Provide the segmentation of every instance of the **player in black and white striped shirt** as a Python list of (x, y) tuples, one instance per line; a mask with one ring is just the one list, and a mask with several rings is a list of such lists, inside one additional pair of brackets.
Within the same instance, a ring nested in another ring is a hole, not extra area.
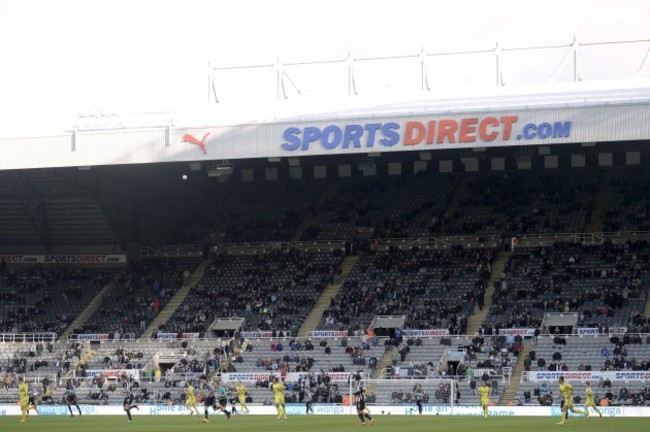
[(215, 386), (209, 383), (206, 375), (201, 375), (199, 378), (199, 385), (204, 394), (203, 398), (204, 408), (204, 419), (201, 421), (204, 423), (209, 423), (209, 417), (208, 419), (209, 410), (210, 406), (216, 411), (217, 409), (215, 397)]
[(366, 425), (365, 419), (369, 419), (368, 424), (370, 425), (374, 424), (374, 419), (370, 416), (369, 412), (366, 407), (365, 402), (365, 388), (360, 374), (356, 374), (354, 378), (353, 387), (353, 394), (355, 398), (355, 403), (358, 415), (361, 421), (361, 425)]
[(131, 409), (135, 409), (139, 410), (139, 406), (137, 404), (133, 404), (133, 400), (134, 398), (131, 387), (131, 383), (127, 374), (121, 374), (121, 380), (124, 386), (125, 396), (123, 404), (124, 411), (128, 414), (129, 422), (132, 422)]
[(71, 406), (74, 405), (78, 408), (77, 409), (80, 417), (83, 414), (77, 402), (76, 391), (76, 387), (72, 379), (69, 379), (66, 384), (65, 397), (65, 401), (69, 409), (70, 415), (74, 417)]

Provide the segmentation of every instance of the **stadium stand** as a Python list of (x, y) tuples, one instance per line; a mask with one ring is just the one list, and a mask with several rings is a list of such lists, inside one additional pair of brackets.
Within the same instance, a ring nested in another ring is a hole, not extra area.
[(128, 334), (137, 337), (145, 330), (148, 324), (154, 319), (177, 290), (183, 285), (184, 281), (199, 263), (201, 258), (181, 257), (179, 258), (144, 258), (136, 262), (131, 262), (127, 273), (120, 276), (116, 288), (104, 297), (99, 308), (87, 321), (81, 329), (75, 329), (73, 333), (78, 334), (90, 333), (97, 334), (123, 335)]
[(464, 333), (468, 315), (472, 310), (476, 296), (483, 288), (490, 274), (490, 263), (493, 257), (493, 249), (468, 249), (458, 246), (443, 250), (412, 246), (401, 248), (391, 246), (385, 251), (377, 251), (377, 242), (370, 242), (367, 250), (361, 251), (359, 259), (338, 295), (332, 301), (330, 306), (324, 313), (319, 328), (355, 330), (368, 328), (374, 315), (406, 315), (405, 327), (417, 329), (440, 328), (449, 329), (452, 334)]
[(180, 306), (172, 317), (159, 331), (176, 333), (187, 331), (205, 333), (215, 318), (236, 316), (246, 319), (245, 329), (280, 332), (296, 335), (300, 325), (311, 309), (325, 286), (333, 280), (339, 272), (342, 256), (340, 251), (323, 253), (300, 251), (295, 249), (273, 251), (255, 255), (243, 255), (219, 254), (200, 282)]
[(370, 230), (372, 238), (415, 238), (435, 235), (439, 227), (439, 222), (450, 199), (456, 179), (450, 175), (441, 175), (426, 173), (421, 173), (415, 176), (342, 179), (336, 183), (336, 190), (317, 212), (311, 225), (302, 236), (302, 240), (352, 240), (358, 236), (359, 229)]
[(0, 273), (0, 297), (2, 301), (0, 308), (0, 330), (5, 333), (40, 332), (50, 332), (61, 333), (85, 307), (87, 303), (103, 286), (111, 281), (118, 271), (111, 269), (83, 269), (63, 266), (55, 267), (36, 266), (28, 269), (20, 269), (10, 268)]
[(597, 170), (584, 168), (582, 169), (536, 170), (525, 172), (484, 173), (468, 174), (467, 192), (463, 198), (455, 214), (448, 216), (444, 222), (444, 233), (456, 235), (481, 235), (511, 233), (523, 234), (530, 233), (546, 233), (579, 232), (583, 230), (591, 201), (595, 192), (597, 181)]
[(545, 313), (549, 311), (562, 312), (579, 311), (579, 325), (586, 327), (625, 326), (634, 313), (640, 313), (647, 295), (647, 286), (649, 266), (648, 259), (650, 249), (646, 241), (630, 241), (620, 245), (606, 243), (601, 246), (587, 246), (576, 243), (557, 243), (551, 247), (529, 248), (516, 248), (512, 255), (500, 280), (497, 284), (490, 313), (484, 324), (484, 332), (493, 333), (499, 328), (526, 327), (540, 327)]

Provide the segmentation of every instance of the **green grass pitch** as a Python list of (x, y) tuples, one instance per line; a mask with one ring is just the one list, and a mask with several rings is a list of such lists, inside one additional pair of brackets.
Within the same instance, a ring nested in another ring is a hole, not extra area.
[(122, 431), (145, 432), (207, 431), (212, 430), (240, 432), (318, 432), (333, 431), (337, 432), (354, 431), (369, 429), (373, 432), (414, 432), (418, 431), (453, 432), (491, 431), (500, 432), (514, 431), (522, 432), (577, 431), (579, 432), (639, 431), (648, 430), (648, 419), (644, 418), (571, 418), (566, 426), (555, 425), (559, 417), (491, 417), (487, 419), (480, 417), (442, 416), (399, 416), (377, 415), (375, 425), (360, 428), (357, 416), (291, 416), (286, 420), (276, 420), (274, 416), (246, 416), (234, 417), (229, 421), (222, 416), (211, 416), (210, 424), (203, 424), (198, 416), (135, 416), (130, 424), (125, 416), (86, 416), (73, 418), (60, 416), (32, 416), (24, 423), (19, 423), (19, 417), (13, 416), (0, 417), (0, 431), (69, 432), (111, 432)]

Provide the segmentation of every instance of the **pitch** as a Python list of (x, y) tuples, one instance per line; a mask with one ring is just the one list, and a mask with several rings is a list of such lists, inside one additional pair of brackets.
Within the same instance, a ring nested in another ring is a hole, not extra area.
[[(224, 416), (211, 416), (209, 424), (203, 424), (199, 416), (135, 416), (132, 423), (125, 416), (85, 416), (72, 418), (60, 416), (32, 416), (24, 423), (19, 423), (19, 417), (13, 416), (0, 417), (0, 431), (76, 432), (88, 431), (99, 432), (129, 431), (138, 432), (175, 432), (181, 430), (185, 432), (214, 430), (244, 432), (279, 432), (356, 431), (360, 429), (358, 416), (291, 416), (286, 420), (276, 420), (274, 416), (235, 416), (229, 422)], [(369, 429), (374, 432), (418, 432), (422, 431), (451, 432), (482, 431), (516, 431), (537, 432), (560, 431), (608, 432), (614, 429), (621, 430), (644, 430), (647, 426), (647, 418), (592, 418), (588, 420), (580, 417), (570, 417), (568, 425), (562, 426), (555, 425), (560, 417), (491, 417), (487, 419), (480, 417), (436, 416), (399, 416), (377, 415), (375, 424), (361, 429)]]

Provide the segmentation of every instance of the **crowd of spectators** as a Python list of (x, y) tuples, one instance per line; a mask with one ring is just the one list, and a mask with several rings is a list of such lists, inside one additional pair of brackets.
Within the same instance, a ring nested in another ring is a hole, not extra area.
[(323, 314), (322, 327), (349, 330), (366, 329), (374, 315), (404, 315), (406, 319), (405, 328), (418, 329), (447, 328), (453, 334), (461, 334), (465, 331), (468, 316), (477, 302), (481, 307), (484, 301), (485, 286), (491, 274), (491, 263), (495, 254), (492, 249), (471, 249), (457, 246), (444, 250), (433, 250), (414, 247), (403, 249), (391, 245), (386, 252), (363, 251), (355, 268)]
[(218, 255), (202, 280), (192, 289), (190, 294), (167, 324), (160, 328), (161, 331), (174, 332), (206, 332), (209, 325), (218, 317), (245, 317), (246, 321), (243, 331), (271, 331), (283, 335), (296, 334), (302, 322), (326, 285), (333, 282), (340, 272), (341, 253), (322, 253), (302, 252), (296, 249), (285, 250), (276, 250), (260, 255), (237, 257), (226, 254)]

